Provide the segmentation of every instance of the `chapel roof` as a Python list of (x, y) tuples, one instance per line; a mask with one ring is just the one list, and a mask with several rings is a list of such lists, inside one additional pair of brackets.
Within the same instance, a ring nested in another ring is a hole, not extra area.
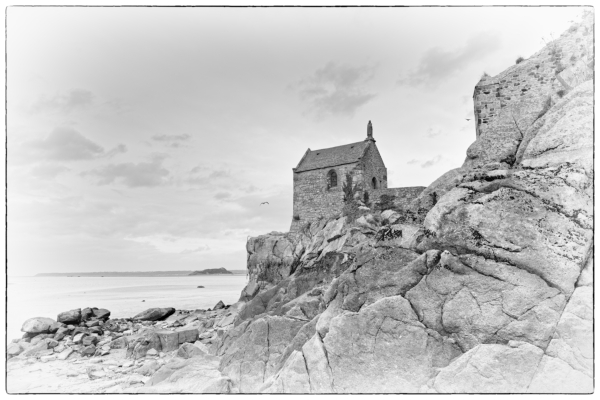
[(363, 141), (324, 149), (314, 150), (308, 149), (298, 165), (294, 170), (295, 172), (299, 172), (330, 167), (342, 165), (351, 163), (358, 162), (363, 155), (370, 142), (371, 141)]

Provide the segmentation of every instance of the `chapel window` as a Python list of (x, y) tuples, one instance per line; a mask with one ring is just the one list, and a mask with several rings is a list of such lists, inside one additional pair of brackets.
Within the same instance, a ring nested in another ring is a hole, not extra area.
[(337, 175), (335, 171), (334, 170), (330, 170), (328, 173), (327, 178), (328, 184), (328, 188), (332, 188), (337, 186)]
[(372, 183), (372, 188), (375, 189), (377, 189), (377, 180), (374, 176), (372, 179), (371, 185)]

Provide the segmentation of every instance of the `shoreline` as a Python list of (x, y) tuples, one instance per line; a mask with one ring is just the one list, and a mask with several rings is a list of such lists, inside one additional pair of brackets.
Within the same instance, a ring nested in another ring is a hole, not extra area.
[[(168, 378), (177, 371), (196, 370), (201, 364), (204, 371), (204, 377), (190, 376), (196, 383), (188, 382), (186, 387), (193, 388), (185, 393), (230, 393), (232, 384), (227, 376), (222, 376), (218, 369), (219, 359), (215, 355), (219, 339), (225, 331), (231, 329), (241, 303), (226, 305), (220, 300), (214, 307), (208, 309), (176, 310), (172, 308), (150, 308), (132, 317), (111, 319), (109, 310), (98, 308), (75, 309), (59, 313), (55, 319), (35, 317), (24, 322), (22, 329), (25, 333), (22, 338), (10, 340), (7, 349), (7, 389), (9, 394), (24, 393), (141, 393), (147, 392), (168, 393), (181, 393)], [(178, 378), (175, 385), (181, 385), (182, 381)]]

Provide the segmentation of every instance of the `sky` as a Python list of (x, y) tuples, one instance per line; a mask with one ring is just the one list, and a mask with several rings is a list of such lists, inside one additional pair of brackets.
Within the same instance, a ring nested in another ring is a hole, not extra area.
[(569, 27), (581, 13), (581, 8), (536, 7), (308, 8), (9, 7), (7, 11), (7, 245), (8, 275), (19, 276), (47, 272), (190, 270), (212, 268), (245, 269), (247, 237), (275, 231), (288, 231), (292, 216), (292, 171), (306, 150), (324, 148), (364, 140), (369, 119), (388, 172), (389, 187), (426, 186), (450, 169), (462, 166), (468, 146), (475, 140), (472, 98), (473, 88), (484, 72), (494, 76), (513, 64), (519, 56), (527, 58)]

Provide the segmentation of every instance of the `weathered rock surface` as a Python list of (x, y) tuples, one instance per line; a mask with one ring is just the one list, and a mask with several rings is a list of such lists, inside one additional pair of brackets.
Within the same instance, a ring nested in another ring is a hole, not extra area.
[(547, 348), (529, 388), (529, 392), (536, 393), (593, 393), (593, 309), (592, 286), (577, 288), (570, 299), (556, 327), (553, 338)]
[(25, 321), (20, 331), (32, 334), (36, 334), (50, 332), (56, 322), (50, 318), (39, 317), (31, 318)]
[(543, 355), (543, 350), (527, 343), (510, 341), (508, 345), (492, 344), (482, 344), (470, 350), (441, 370), (434, 380), (433, 387), (439, 393), (526, 393), (539, 361)]
[[(244, 392), (291, 393), (370, 392), (460, 392), (465, 393), (592, 392), (591, 296), (593, 283), (593, 126), (592, 39), (593, 15), (588, 13), (581, 22), (532, 57), (493, 77), (483, 77), (475, 89), (476, 142), (468, 149), (464, 165), (441, 176), (407, 207), (372, 213), (366, 206), (354, 222), (344, 217), (319, 220), (292, 234), (274, 233), (247, 240), (249, 281), (240, 299), (245, 302), (231, 328), (217, 343), (217, 354), (222, 355), (221, 370), (231, 376), (234, 389)], [(274, 318), (284, 318), (288, 344), (283, 350), (271, 353)], [(292, 330), (290, 320), (299, 323)]]
[(81, 318), (81, 309), (79, 308), (80, 309), (75, 309), (58, 314), (57, 319), (58, 322), (61, 322), (67, 324), (74, 323), (76, 324), (80, 322)]
[(169, 307), (167, 308), (151, 308), (144, 311), (138, 314), (133, 317), (134, 320), (149, 321), (156, 321), (165, 319), (169, 316), (175, 312), (175, 308)]

